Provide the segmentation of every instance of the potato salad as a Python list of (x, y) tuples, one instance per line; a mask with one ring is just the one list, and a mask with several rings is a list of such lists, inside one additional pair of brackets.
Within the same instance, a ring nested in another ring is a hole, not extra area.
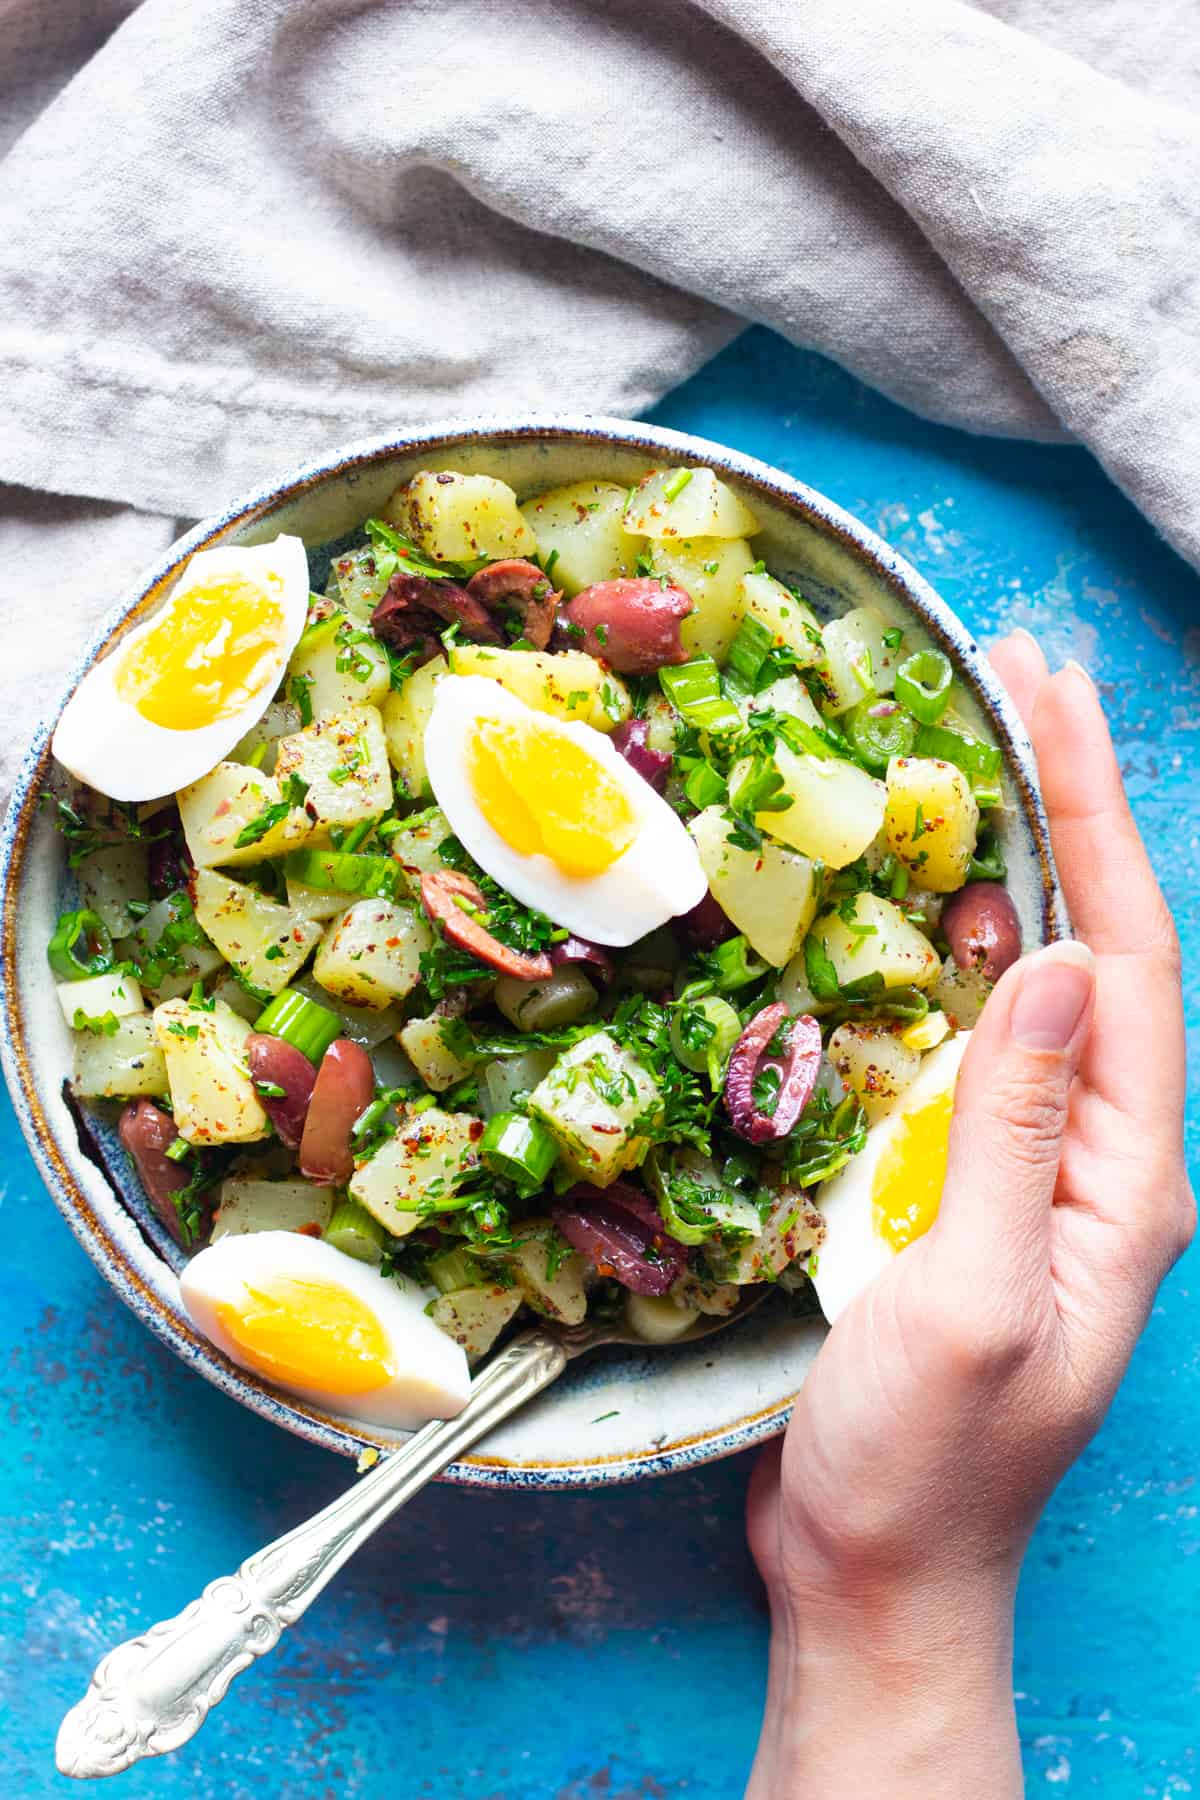
[(196, 552), (164, 604), (83, 678), (57, 726), (52, 807), (78, 888), (47, 949), (74, 1052), (74, 1095), (119, 1114), (119, 1135), (158, 1218), (185, 1253), (181, 1297), (197, 1326), (236, 1363), (320, 1407), (404, 1429), (463, 1406), (472, 1364), (529, 1313), (571, 1327), (591, 1313), (658, 1345), (684, 1337), (703, 1315), (733, 1312), (745, 1288), (773, 1282), (832, 1317), (937, 1215), (957, 1066), (989, 988), (1022, 948), (995, 824), (1005, 800), (1000, 751), (972, 726), (950, 662), (898, 614), (860, 604), (831, 617), (755, 553), (755, 511), (710, 468), (653, 468), (632, 488), (592, 479), (523, 498), (493, 476), (420, 470), (350, 537), (311, 552), (295, 537)]

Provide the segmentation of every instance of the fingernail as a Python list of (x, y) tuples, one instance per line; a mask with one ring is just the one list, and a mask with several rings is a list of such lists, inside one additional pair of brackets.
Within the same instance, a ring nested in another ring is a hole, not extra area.
[(1068, 658), (1063, 668), (1075, 670), (1085, 681), (1094, 692), (1096, 685), (1094, 679), (1088, 670), (1077, 660), (1073, 658)]
[(1009, 635), (1023, 638), (1040, 650), (1036, 639), (1030, 631), (1021, 625), (1016, 625), (1011, 628)]
[(1010, 1014), (1013, 1039), (1028, 1050), (1061, 1051), (1070, 1043), (1088, 1006), (1094, 983), (1094, 958), (1088, 946), (1076, 940), (1065, 940), (1042, 949), (1022, 965), (1022, 981)]

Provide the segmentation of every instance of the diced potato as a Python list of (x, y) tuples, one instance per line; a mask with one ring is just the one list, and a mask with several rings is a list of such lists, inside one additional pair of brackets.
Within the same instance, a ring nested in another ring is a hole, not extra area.
[(98, 850), (86, 857), (78, 869), (80, 904), (97, 913), (114, 939), (124, 937), (133, 931), (137, 920), (128, 911), (130, 901), (143, 904), (149, 901), (145, 847), (142, 842), (128, 839)]
[(912, 1082), (921, 1069), (920, 1051), (907, 1045), (901, 1032), (889, 1024), (846, 1022), (836, 1028), (829, 1039), (828, 1052), (831, 1063), (847, 1088), (857, 1095), (872, 1123), (892, 1109), (897, 1099)]
[(324, 923), (343, 911), (347, 897), (345, 893), (317, 888), (295, 880), (289, 874), (286, 878), (287, 908), (297, 919)]
[(992, 987), (978, 968), (960, 969), (951, 957), (946, 957), (937, 979), (928, 991), (931, 1003), (941, 1007), (956, 1031), (970, 1030), (976, 1024)]
[(363, 632), (362, 625), (337, 612), (304, 632), (289, 662), (289, 678), (305, 684), (312, 717), (327, 711), (340, 712), (359, 705), (380, 706), (390, 689), (390, 664), (383, 646)]
[(789, 649), (801, 667), (813, 666), (824, 658), (825, 649), (819, 624), (811, 608), (783, 584), (769, 574), (752, 572), (742, 579), (742, 594), (745, 612), (770, 632), (774, 646)]
[(690, 655), (707, 654), (723, 664), (744, 612), (742, 581), (752, 568), (755, 558), (745, 538), (698, 537), (686, 540), (656, 540), (653, 544), (653, 572), (663, 575), (689, 593), (695, 610), (681, 623), (681, 642)]
[(546, 980), (529, 982), (506, 976), (499, 977), (495, 983), (494, 998), (497, 1008), (519, 1031), (534, 1032), (548, 1031), (578, 1022), (594, 1009), (597, 1001), (596, 989), (581, 969), (569, 964), (555, 969)]
[(256, 1141), (271, 1134), (269, 1122), (250, 1076), (246, 1059), (246, 1044), (251, 1025), (218, 1000), (210, 1010), (177, 998), (161, 1004), (153, 1014), (154, 1033), (165, 1058), (173, 1115), (181, 1137), (197, 1145)]
[(814, 927), (815, 936), (832, 962), (841, 988), (877, 973), (882, 976), (885, 988), (909, 987), (928, 988), (936, 981), (941, 962), (927, 939), (892, 902), (863, 890), (840, 908), (823, 916)]
[(73, 1041), (75, 1068), (73, 1092), (84, 1099), (119, 1099), (166, 1096), (168, 1089), (166, 1062), (156, 1039), (152, 1016), (146, 1012), (120, 1017), (116, 1032), (110, 1035), (78, 1032)]
[(231, 970), (227, 969), (225, 973), (212, 985), (211, 996), (223, 1001), (236, 1014), (254, 1024), (264, 1009), (264, 1003), (249, 992), (247, 988), (238, 981)]
[(351, 906), (330, 926), (317, 952), (313, 973), (318, 984), (349, 1004), (381, 1009), (406, 996), (420, 981), (420, 955), (433, 946), (433, 937), (423, 917), (414, 908), (378, 899), (366, 899)]
[[(154, 903), (139, 924), (133, 939), (133, 958), (144, 967), (164, 953), (159, 950), (164, 937), (175, 924), (194, 918), (190, 898), (185, 894), (174, 894)], [(183, 942), (172, 947), (168, 940), (167, 951), (179, 958), (183, 966), (178, 972), (169, 975), (153, 990), (156, 1002), (188, 990), (197, 979), (203, 979), (220, 969), (224, 960), (218, 950), (208, 942), (197, 944)], [(143, 980), (143, 987), (148, 987), (148, 982)]]
[(334, 1202), (334, 1190), (301, 1179), (285, 1180), (267, 1180), (244, 1177), (231, 1177), (222, 1183), (211, 1236), (213, 1243), (223, 1237), (267, 1231), (292, 1231), (315, 1235), (324, 1231), (331, 1218)]
[(477, 1142), (482, 1133), (480, 1120), (469, 1114), (449, 1114), (435, 1107), (411, 1116), (352, 1176), (348, 1190), (392, 1235), (405, 1236), (425, 1221), (417, 1207), (422, 1198), (439, 1201), (454, 1193), (478, 1160)]
[(497, 1059), (487, 1064), (481, 1075), (481, 1111), (489, 1118), (500, 1112), (512, 1110), (518, 1097), (523, 1100), (547, 1074), (557, 1058), (553, 1050), (532, 1050), (515, 1056)]
[(893, 758), (888, 766), (885, 825), (889, 847), (924, 887), (941, 894), (962, 888), (975, 850), (980, 813), (967, 776), (953, 764), (931, 758)]
[(660, 692), (651, 692), (646, 700), (647, 747), (652, 750), (668, 754), (674, 754), (680, 722), (679, 716), (665, 695)]
[(356, 1005), (329, 991), (318, 983), (310, 970), (294, 979), (289, 986), (337, 1014), (342, 1024), (342, 1035), (370, 1050), (395, 1036), (403, 1022), (403, 1011), (400, 1005), (377, 1007)]
[(714, 898), (761, 958), (781, 968), (797, 951), (816, 914), (821, 892), (820, 873), (812, 861), (797, 852), (766, 841), (758, 852), (745, 849), (728, 842), (730, 827), (723, 807), (712, 806), (690, 821), (688, 828), (697, 846), (702, 867)]
[(701, 1318), (701, 1313), (678, 1303), (670, 1294), (657, 1297), (630, 1293), (625, 1300), (625, 1318), (628, 1329), (645, 1342), (661, 1346), (677, 1341)]
[(318, 715), (310, 726), (279, 743), (275, 776), (281, 782), (294, 775), (309, 785), (304, 807), (310, 819), (315, 818), (319, 836), (326, 836), (331, 826), (347, 828), (390, 810), (393, 799), (391, 774), (381, 715), (376, 707), (364, 705)]
[(570, 598), (594, 583), (633, 575), (642, 542), (628, 533), (622, 523), (628, 490), (615, 483), (604, 481), (582, 481), (545, 492), (522, 505), (521, 514), (536, 535), (543, 567), (550, 563), (550, 580)]
[(889, 693), (894, 689), (896, 667), (903, 653), (885, 644), (884, 634), (892, 629), (885, 618), (873, 609), (864, 607), (855, 609), (827, 624), (823, 629), (824, 655), (823, 674), (827, 695), (827, 710), (836, 716), (866, 698)]
[(383, 517), (406, 534), (434, 560), (468, 562), (484, 556), (493, 559), (535, 557), (538, 553), (538, 540), (518, 508), (515, 492), (505, 483), (487, 475), (421, 471), (391, 496), (383, 510)]
[[(756, 813), (755, 824), (772, 837), (833, 868), (842, 868), (859, 857), (877, 835), (883, 820), (886, 792), (884, 785), (847, 760), (794, 752), (780, 740), (773, 754), (774, 765), (783, 779), (780, 798), (789, 797), (792, 804), (782, 811)], [(731, 772), (730, 784), (733, 788), (747, 765), (739, 762)]]
[(413, 821), (390, 838), (389, 847), (400, 868), (405, 885), (415, 899), (420, 897), (420, 879), (422, 874), (435, 872), (442, 867), (440, 849), (446, 838), (453, 835), (448, 821), (439, 809), (434, 808), (413, 817)]
[(524, 1298), (521, 1288), (493, 1284), (462, 1289), (438, 1297), (430, 1309), (430, 1316), (435, 1324), (461, 1345), (470, 1360), (476, 1361), (489, 1351), (504, 1328), (519, 1310)]
[(623, 523), (628, 531), (646, 538), (673, 540), (696, 538), (732, 539), (752, 535), (760, 528), (758, 519), (747, 504), (709, 468), (655, 470), (642, 478), (629, 499)]
[(279, 992), (300, 969), (323, 935), (320, 922), (296, 916), (290, 909), (247, 885), (212, 870), (197, 870), (194, 882), (194, 907), (197, 921), (227, 961), (236, 967), (248, 982), (272, 995)]
[(63, 981), (56, 984), (57, 995), (67, 1024), (73, 1026), (77, 1017), (103, 1019), (107, 1014), (118, 1018), (144, 1011), (144, 1003), (140, 985), (134, 977), (125, 973), (106, 973), (74, 981)]
[(466, 1060), (456, 1054), (447, 1043), (444, 1028), (450, 1021), (438, 1015), (410, 1020), (399, 1032), (399, 1041), (425, 1085), (435, 1092), (444, 1091), (467, 1077), (475, 1065), (474, 1060)]
[(577, 650), (554, 653), (505, 650), (481, 645), (456, 645), (450, 655), (450, 671), (457, 675), (473, 675), (491, 678), (534, 710), (559, 719), (580, 721), (609, 734), (631, 714), (631, 700), (624, 684), (593, 657)]
[(267, 773), (274, 772), (278, 740), (299, 730), (302, 724), (300, 708), (292, 700), (269, 703), (262, 715), (239, 742), (231, 754), (230, 760), (236, 763), (247, 764)]
[(268, 808), (281, 804), (282, 790), (276, 777), (234, 762), (221, 762), (206, 776), (179, 792), (177, 799), (188, 849), (197, 868), (256, 863), (280, 855), (308, 841), (313, 836), (314, 824), (302, 806), (295, 806), (262, 835), (239, 847), (237, 840), (245, 828)]
[(328, 592), (335, 596), (351, 616), (364, 625), (369, 622), (373, 612), (386, 591), (390, 578), (391, 564), (380, 559), (372, 546), (334, 558), (331, 566)]
[(542, 1315), (568, 1326), (581, 1323), (588, 1309), (585, 1282), (588, 1267), (580, 1255), (571, 1249), (563, 1256), (564, 1245), (550, 1219), (531, 1219), (520, 1224), (518, 1245), (509, 1255), (520, 1291), (529, 1304)]
[(643, 1159), (648, 1141), (634, 1129), (639, 1121), (657, 1117), (663, 1106), (657, 1085), (650, 1073), (605, 1031), (597, 1031), (565, 1051), (528, 1099), (529, 1112), (541, 1119), (556, 1138), (565, 1161), (574, 1173), (596, 1185), (605, 1186)]
[(436, 685), (447, 672), (447, 660), (439, 654), (408, 677), (401, 691), (389, 693), (384, 702), (382, 714), (388, 753), (391, 763), (401, 777), (406, 792), (414, 799), (429, 797), (432, 791), (428, 781), (424, 750), (424, 736), (433, 708)]
[(780, 1190), (764, 1225), (761, 1236), (732, 1251), (711, 1248), (706, 1258), (714, 1274), (737, 1287), (773, 1280), (793, 1261), (819, 1247), (825, 1236), (825, 1226), (820, 1214), (807, 1200), (803, 1190), (784, 1187)]

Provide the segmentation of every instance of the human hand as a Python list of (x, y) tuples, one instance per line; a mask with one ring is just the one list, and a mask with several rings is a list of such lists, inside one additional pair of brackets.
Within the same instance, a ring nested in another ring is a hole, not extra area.
[(1195, 1211), (1183, 1161), (1184, 1048), (1179, 953), (1175, 930), (1136, 832), (1095, 688), (1076, 664), (1051, 677), (1034, 640), (1021, 633), (996, 646), (991, 658), (1033, 737), (1060, 879), (1079, 941), (1049, 947), (1015, 965), (997, 985), (974, 1032), (958, 1081), (948, 1169), (938, 1221), (838, 1318), (801, 1393), (784, 1441), (763, 1454), (752, 1483), (747, 1517), (752, 1550), (767, 1586), (773, 1616), (770, 1681), (762, 1741), (748, 1793), (756, 1799), (970, 1793), (977, 1800), (1023, 1792), (1011, 1701), (1011, 1616), (1017, 1573), (1030, 1534), (1049, 1493), (1101, 1423), (1165, 1273), (1190, 1241)]

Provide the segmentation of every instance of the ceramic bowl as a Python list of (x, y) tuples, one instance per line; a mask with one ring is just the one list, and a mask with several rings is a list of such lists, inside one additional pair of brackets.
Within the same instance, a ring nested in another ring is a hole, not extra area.
[[(422, 466), (500, 475), (522, 495), (590, 475), (628, 483), (662, 463), (709, 465), (748, 500), (764, 526), (754, 545), (771, 568), (800, 585), (820, 613), (868, 602), (951, 656), (976, 717), (1003, 748), (1012, 801), (1002, 838), (1027, 948), (1067, 932), (1065, 909), (1055, 880), (1031, 745), (969, 631), (912, 568), (875, 534), (810, 487), (753, 459), (701, 439), (626, 421), (596, 417), (536, 417), (456, 423), (368, 441), (301, 468), (190, 530), (119, 600), (82, 656), (69, 689), (127, 628), (152, 611), (192, 552), (222, 542), (253, 544), (289, 531), (317, 548), (353, 529), (378, 509), (396, 485)], [(0, 846), (4, 1066), (18, 1116), (48, 1188), (71, 1228), (120, 1298), (191, 1367), (252, 1410), (311, 1441), (349, 1455), (393, 1442), (387, 1435), (291, 1400), (234, 1366), (194, 1330), (180, 1303), (177, 1274), (182, 1258), (146, 1205), (108, 1122), (80, 1116), (65, 1091), (70, 1049), (44, 952), (50, 930), (71, 890), (62, 845), (37, 800), (48, 770), (53, 717), (44, 723), (24, 759)], [(824, 1335), (818, 1319), (797, 1317), (781, 1294), (714, 1341), (666, 1350), (600, 1352), (573, 1366), (561, 1381), (446, 1474), (453, 1481), (476, 1486), (579, 1487), (624, 1481), (706, 1462), (778, 1433)]]

